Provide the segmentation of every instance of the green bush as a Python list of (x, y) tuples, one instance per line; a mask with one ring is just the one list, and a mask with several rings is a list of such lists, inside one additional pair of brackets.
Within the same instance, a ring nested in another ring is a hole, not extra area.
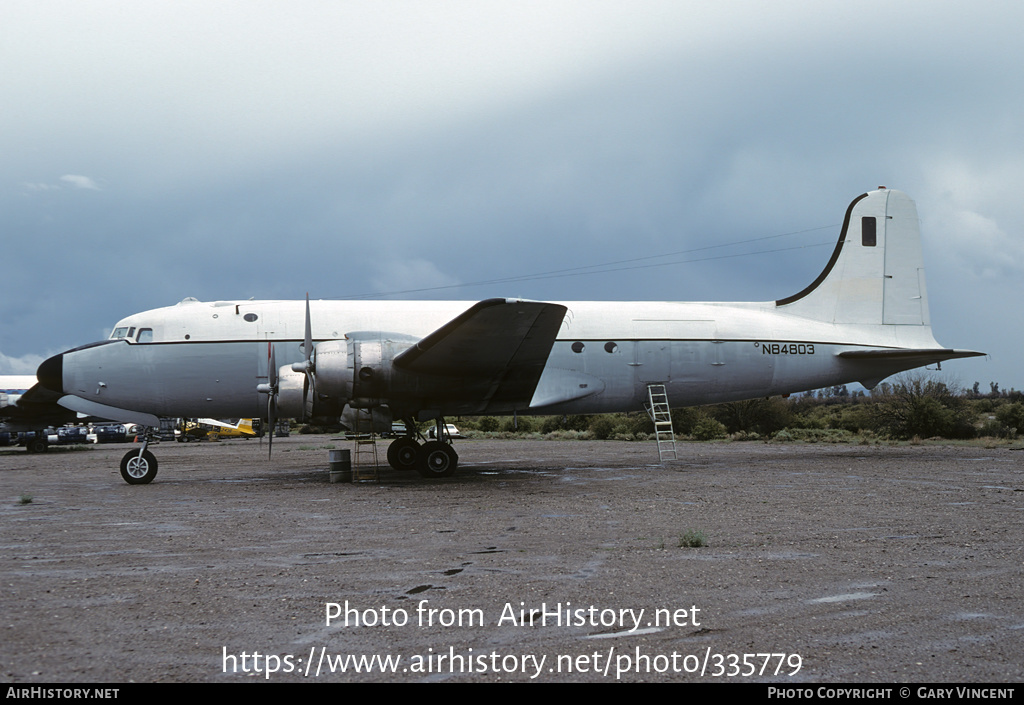
[(484, 432), (494, 432), (499, 430), (500, 426), (498, 419), (489, 416), (480, 418), (477, 423), (477, 430)]
[(506, 433), (525, 434), (531, 433), (534, 429), (534, 422), (531, 418), (521, 417), (508, 417), (502, 425), (501, 430)]
[(894, 384), (888, 386), (871, 412), (876, 430), (892, 438), (909, 439), (914, 437), (927, 438), (937, 436), (948, 438), (972, 438), (975, 434), (971, 411), (963, 399), (952, 392), (944, 383), (917, 374), (903, 377)]
[(726, 437), (728, 435), (726, 428), (721, 422), (709, 417), (704, 417), (697, 422), (694, 426), (691, 434), (694, 439), (702, 441), (712, 440)]
[(1007, 429), (1007, 437), (1015, 437), (1019, 434), (1024, 433), (1024, 403), (1017, 402), (1002, 405), (996, 411), (996, 420)]
[(609, 415), (600, 415), (592, 418), (589, 426), (589, 430), (597, 440), (607, 440), (615, 430), (615, 423)]

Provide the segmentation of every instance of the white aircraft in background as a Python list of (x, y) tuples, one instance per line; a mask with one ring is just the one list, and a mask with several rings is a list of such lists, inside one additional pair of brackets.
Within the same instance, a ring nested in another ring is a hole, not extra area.
[(0, 408), (5, 408), (16, 405), (21, 396), (37, 383), (36, 377), (32, 375), (0, 375)]
[[(394, 440), (388, 451), (389, 464), (400, 469), (415, 469), (428, 478), (454, 473), (458, 455), (444, 438), (445, 418), (455, 415), (592, 414), (645, 409), (650, 385), (664, 385), (673, 405), (688, 406), (778, 395), (855, 382), (870, 388), (894, 373), (950, 359), (982, 355), (973, 351), (941, 348), (930, 327), (916, 206), (904, 193), (882, 188), (856, 198), (849, 206), (835, 250), (820, 276), (801, 292), (777, 301), (746, 303), (625, 302), (542, 302), (502, 298), (471, 302), (399, 301), (194, 301), (132, 315), (118, 322), (110, 339), (71, 350), (42, 362), (36, 374), (42, 387), (60, 395), (59, 405), (77, 412), (157, 427), (159, 417), (268, 417), (306, 418), (367, 411), (381, 430), (390, 428), (392, 419), (435, 421), (438, 439), (420, 444), (412, 434)], [(123, 478), (132, 484), (150, 483), (157, 471), (156, 458), (144, 448), (127, 453), (121, 464)]]
[(12, 434), (12, 437), (20, 432), (32, 432), (19, 441), (25, 445), (28, 452), (44, 452), (48, 446), (47, 434), (43, 430), (50, 426), (57, 427), (76, 420), (79, 416), (74, 412), (58, 405), (59, 395), (38, 385), (36, 377), (31, 375), (0, 375), (0, 433)]

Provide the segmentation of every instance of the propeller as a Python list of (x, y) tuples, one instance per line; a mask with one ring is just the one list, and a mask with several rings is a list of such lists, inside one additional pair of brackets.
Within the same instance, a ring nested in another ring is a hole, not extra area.
[[(315, 396), (315, 366), (313, 351), (309, 297), (307, 291), (306, 298), (304, 343), (305, 361), (291, 364), (291, 370), (304, 374), (302, 404), (303, 422), (311, 415), (310, 390)], [(274, 345), (268, 340), (268, 382), (257, 385), (257, 392), (268, 395), (267, 410), (267, 417), (269, 429), (269, 439), (268, 459), (272, 454), (273, 440), (277, 417), (277, 398), (279, 390), (279, 380)]]
[(272, 447), (276, 420), (278, 385), (278, 373), (273, 343), (268, 341), (268, 383), (257, 385), (257, 391), (268, 395), (267, 419), (268, 419), (269, 433), (268, 442), (269, 440), (268, 459), (272, 454)]
[(306, 297), (304, 343), (305, 360), (303, 362), (293, 363), (291, 367), (294, 372), (304, 373), (305, 377), (303, 387), (302, 405), (303, 409), (303, 421), (307, 420), (312, 414), (312, 405), (309, 401), (311, 390), (313, 398), (315, 398), (315, 362), (312, 339), (309, 297), (308, 291)]

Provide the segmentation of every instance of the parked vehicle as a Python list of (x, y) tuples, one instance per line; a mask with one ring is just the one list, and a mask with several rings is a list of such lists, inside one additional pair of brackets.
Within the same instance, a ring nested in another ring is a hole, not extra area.
[[(445, 424), (445, 435), (452, 439), (463, 439), (465, 438), (453, 424)], [(427, 436), (428, 440), (436, 440), (436, 424), (430, 426), (427, 432)]]

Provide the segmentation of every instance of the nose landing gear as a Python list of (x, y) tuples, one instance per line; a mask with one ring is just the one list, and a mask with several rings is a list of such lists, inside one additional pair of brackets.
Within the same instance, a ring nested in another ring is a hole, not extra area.
[(137, 485), (150, 483), (157, 476), (158, 464), (156, 458), (147, 448), (153, 429), (147, 427), (144, 432), (141, 448), (137, 450), (131, 450), (123, 456), (120, 465), (120, 472), (123, 479), (129, 484)]

